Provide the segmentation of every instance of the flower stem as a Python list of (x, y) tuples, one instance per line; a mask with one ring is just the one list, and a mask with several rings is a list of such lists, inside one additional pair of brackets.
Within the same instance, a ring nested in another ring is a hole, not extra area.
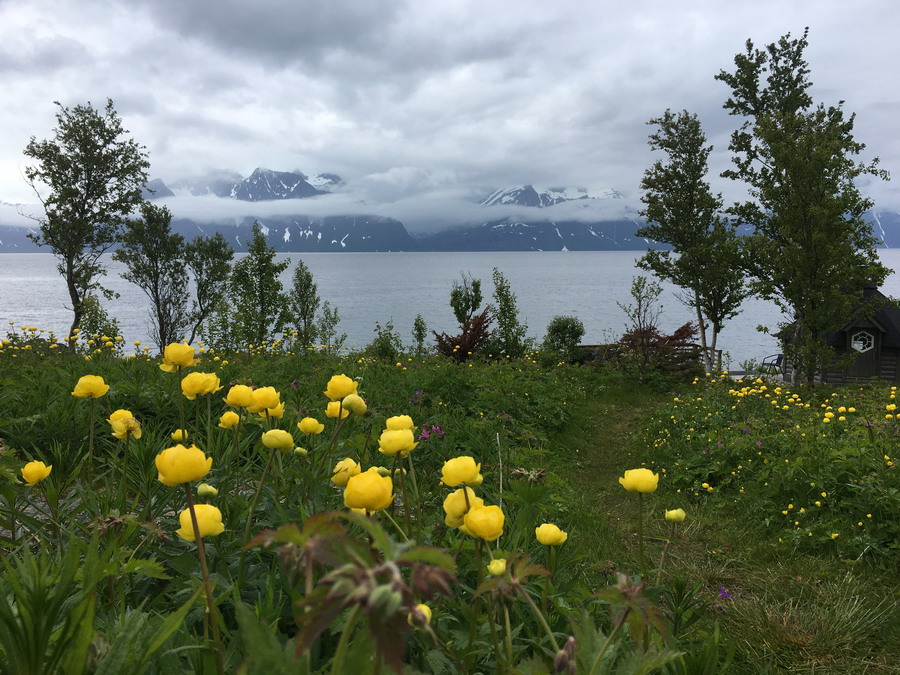
[[(252, 501), (249, 510), (243, 536), (243, 542), (246, 543), (249, 538), (252, 526), (254, 514), (258, 504), (263, 486), (271, 466), (274, 455), (278, 450), (271, 449), (268, 458)], [(237, 585), (239, 589), (242, 583), (244, 563), (244, 559), (246, 551), (242, 548), (239, 559), (239, 563), (237, 579)]]
[(360, 605), (356, 605), (351, 611), (342, 631), (334, 658), (331, 673), (338, 675), (345, 675), (344, 662), (348, 645), (351, 635), (355, 628), (356, 623), (361, 610)]
[(588, 675), (594, 675), (598, 665), (600, 664), (602, 658), (611, 644), (614, 638), (624, 624), (627, 617), (630, 611), (630, 608), (626, 608), (622, 616), (608, 637), (601, 649), (596, 656)]
[(645, 575), (645, 556), (644, 545), (643, 522), (643, 493), (638, 492), (639, 501), (638, 524), (639, 548), (639, 566), (642, 579)]
[(88, 459), (89, 465), (93, 460), (94, 434), (94, 423), (96, 404), (96, 399), (92, 397), (90, 400), (89, 421), (89, 450)]
[(382, 512), (403, 537), (405, 541), (409, 541), (408, 537), (404, 531), (392, 516), (388, 510), (383, 510)]
[(533, 600), (525, 588), (518, 586), (520, 591), (529, 605), (533, 613), (549, 638), (555, 652), (559, 652), (560, 649), (555, 637), (545, 617)]
[(194, 506), (190, 483), (184, 483), (188, 507), (190, 512), (194, 534), (207, 602), (207, 611), (212, 627), (216, 664), (218, 675), (224, 675), (224, 668), (220, 630), (216, 614), (216, 606), (209, 575), (205, 550)]
[(422, 518), (420, 494), (417, 483), (416, 475), (411, 454), (407, 455), (414, 496), (416, 504), (416, 525), (417, 537), (421, 542), (422, 538)]
[(507, 656), (507, 660), (509, 664), (513, 664), (513, 657), (512, 634), (509, 610), (507, 603), (504, 600), (503, 605), (505, 632), (505, 641)]
[[(401, 491), (403, 496), (404, 508), (404, 515), (406, 523), (408, 536), (414, 536), (413, 531), (411, 508), (411, 504), (409, 498), (409, 494), (407, 490), (405, 475), (402, 467), (395, 468), (395, 472), (399, 472)], [(395, 461), (395, 467), (399, 463)]]
[(664, 564), (669, 546), (674, 535), (675, 529), (675, 524), (673, 521), (670, 525), (669, 537), (663, 549), (655, 582), (655, 585), (659, 585), (660, 582)]

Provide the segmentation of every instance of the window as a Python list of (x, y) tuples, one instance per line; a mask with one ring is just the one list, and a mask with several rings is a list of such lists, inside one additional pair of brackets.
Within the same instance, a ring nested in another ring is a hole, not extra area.
[(851, 347), (860, 353), (870, 351), (874, 346), (874, 336), (870, 333), (866, 331), (859, 331), (852, 336), (851, 341)]

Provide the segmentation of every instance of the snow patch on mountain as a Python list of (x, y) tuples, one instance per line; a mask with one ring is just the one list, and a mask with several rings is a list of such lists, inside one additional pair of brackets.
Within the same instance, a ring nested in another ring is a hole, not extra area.
[(622, 199), (624, 195), (613, 189), (592, 190), (582, 187), (541, 187), (530, 185), (510, 186), (496, 190), (481, 200), (480, 204), (486, 206), (513, 205), (543, 208), (566, 202), (571, 202), (583, 200), (597, 200)]

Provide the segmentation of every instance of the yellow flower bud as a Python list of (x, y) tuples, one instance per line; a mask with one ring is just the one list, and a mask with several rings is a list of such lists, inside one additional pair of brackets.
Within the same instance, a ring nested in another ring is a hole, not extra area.
[(684, 510), (679, 508), (680, 509), (668, 510), (665, 511), (665, 519), (670, 522), (676, 523), (680, 523), (684, 521), (686, 517), (686, 514)]
[(506, 559), (502, 558), (498, 558), (491, 561), (487, 566), (488, 573), (492, 576), (499, 576), (503, 575), (506, 571)]
[[(200, 537), (217, 536), (225, 530), (222, 520), (222, 512), (216, 507), (209, 504), (195, 504), (194, 509), (197, 520)], [(195, 542), (195, 534), (190, 509), (185, 509), (179, 515), (180, 529), (176, 530), (176, 534), (187, 541)]]
[(302, 433), (309, 435), (316, 435), (322, 433), (325, 427), (324, 425), (314, 418), (310, 417), (306, 417), (296, 424), (298, 428)]
[(555, 546), (563, 544), (567, 539), (568, 535), (557, 526), (555, 524), (545, 523), (535, 529), (535, 535), (540, 544), (550, 546)]
[(291, 434), (286, 431), (279, 429), (272, 429), (262, 434), (262, 442), (265, 447), (272, 449), (277, 449), (286, 452), (294, 447), (294, 440)]

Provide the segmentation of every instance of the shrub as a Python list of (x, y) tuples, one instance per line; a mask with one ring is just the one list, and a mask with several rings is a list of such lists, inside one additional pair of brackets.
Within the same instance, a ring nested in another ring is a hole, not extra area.
[(365, 348), (364, 352), (368, 355), (379, 360), (392, 362), (397, 360), (398, 356), (402, 353), (403, 347), (399, 333), (395, 331), (392, 321), (388, 321), (383, 327), (377, 321), (374, 330), (376, 334), (375, 339)]
[(493, 319), (486, 308), (481, 314), (477, 315), (465, 323), (462, 327), (462, 332), (456, 336), (451, 336), (444, 332), (439, 334), (433, 330), (436, 340), (436, 350), (441, 354), (452, 358), (460, 362), (464, 361), (482, 349), (489, 339), (491, 335), (489, 327)]
[(577, 318), (572, 316), (555, 316), (548, 325), (546, 335), (543, 342), (543, 349), (558, 354), (565, 360), (571, 362), (576, 359), (575, 348), (584, 336), (585, 331), (583, 323)]

